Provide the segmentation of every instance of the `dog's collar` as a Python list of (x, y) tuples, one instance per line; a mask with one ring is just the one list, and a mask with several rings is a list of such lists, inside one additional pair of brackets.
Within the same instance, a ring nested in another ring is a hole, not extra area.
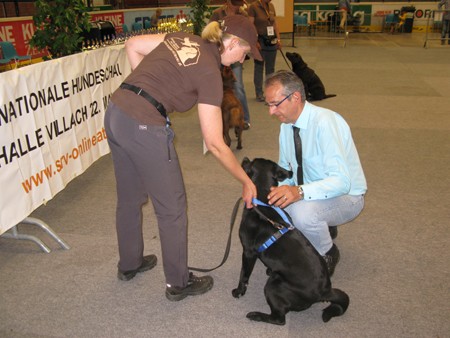
[[(254, 206), (263, 206), (273, 208), (282, 218), (289, 226), (290, 231), (294, 227), (290, 220), (287, 216), (286, 212), (280, 208), (276, 206), (267, 204), (253, 197), (252, 202)], [(266, 219), (270, 221), (277, 229), (280, 229), (280, 226), (284, 228), (284, 226), (269, 219), (263, 215)], [(260, 214), (259, 209), (257, 212)]]
[[(252, 202), (256, 212), (270, 222), (274, 227), (279, 230), (271, 236), (258, 248), (258, 254), (264, 251), (268, 248), (273, 244), (286, 233), (290, 230), (294, 230), (294, 227), (284, 211), (281, 208), (264, 203), (253, 197)], [(282, 218), (290, 227), (285, 227), (285, 226), (268, 218), (257, 209), (258, 206), (263, 206), (270, 207), (277, 211), (277, 212)]]

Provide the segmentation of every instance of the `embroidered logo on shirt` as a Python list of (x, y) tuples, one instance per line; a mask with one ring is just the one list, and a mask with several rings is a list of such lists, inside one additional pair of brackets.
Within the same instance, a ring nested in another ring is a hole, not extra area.
[(177, 61), (180, 66), (185, 66), (185, 67), (197, 64), (200, 56), (200, 51), (199, 47), (200, 45), (196, 42), (191, 41), (189, 37), (185, 37), (184, 39), (180, 38), (171, 38), (167, 39), (164, 43), (172, 52)]

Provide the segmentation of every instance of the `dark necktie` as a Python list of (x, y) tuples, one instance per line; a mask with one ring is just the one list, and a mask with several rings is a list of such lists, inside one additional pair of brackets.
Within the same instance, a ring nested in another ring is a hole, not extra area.
[(297, 127), (293, 126), (294, 141), (296, 158), (298, 164), (297, 177), (298, 185), (302, 185), (303, 183), (303, 178), (302, 157), (302, 145), (300, 135), (300, 129)]

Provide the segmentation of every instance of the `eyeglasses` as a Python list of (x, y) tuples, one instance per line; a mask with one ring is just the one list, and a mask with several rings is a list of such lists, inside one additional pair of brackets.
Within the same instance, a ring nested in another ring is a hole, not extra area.
[(294, 92), (291, 93), (283, 98), (281, 101), (275, 103), (271, 103), (265, 102), (265, 105), (270, 108), (274, 107), (278, 107), (280, 105), (287, 99), (291, 96), (292, 96)]

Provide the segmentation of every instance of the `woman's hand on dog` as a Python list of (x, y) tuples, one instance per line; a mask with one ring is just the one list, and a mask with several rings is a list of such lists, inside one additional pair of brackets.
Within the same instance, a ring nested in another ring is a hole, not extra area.
[(256, 198), (257, 194), (257, 190), (255, 185), (254, 184), (250, 179), (249, 182), (245, 184), (243, 184), (242, 198), (245, 203), (246, 208), (249, 209), (253, 207), (253, 203), (252, 202), (253, 198)]
[(271, 187), (271, 191), (268, 196), (268, 202), (270, 205), (274, 205), (281, 208), (285, 208), (292, 203), (299, 201), (301, 197), (298, 191), (297, 187), (294, 186), (282, 185), (283, 186)]

